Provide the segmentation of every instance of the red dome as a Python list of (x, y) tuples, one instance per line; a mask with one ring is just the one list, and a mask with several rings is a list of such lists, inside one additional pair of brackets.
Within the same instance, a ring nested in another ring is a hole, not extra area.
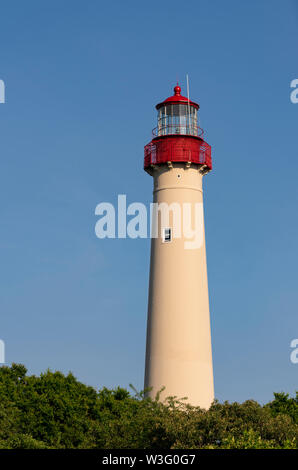
[[(181, 95), (181, 89), (179, 85), (176, 85), (174, 89), (174, 95), (168, 98), (162, 102), (156, 105), (156, 109), (158, 109), (163, 106), (167, 104), (183, 103), (187, 104), (188, 102), (188, 98)], [(199, 109), (199, 104), (196, 103), (190, 100), (189, 99), (189, 104), (197, 109)]]

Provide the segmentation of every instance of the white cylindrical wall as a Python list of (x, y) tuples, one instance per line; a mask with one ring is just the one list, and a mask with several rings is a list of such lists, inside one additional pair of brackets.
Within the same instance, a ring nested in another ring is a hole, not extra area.
[[(204, 224), (202, 219), (201, 231), (202, 243), (199, 248), (185, 249), (185, 243), (190, 241), (182, 234), (181, 238), (174, 238), (169, 242), (164, 243), (159, 228), (158, 238), (152, 238), (151, 247), (150, 275), (148, 309), (145, 381), (145, 388), (153, 387), (149, 394), (153, 398), (161, 388), (166, 387), (161, 396), (162, 400), (168, 396), (187, 397), (186, 401), (193, 405), (208, 409), (214, 398), (212, 358), (208, 291)], [(184, 164), (173, 164), (172, 169), (165, 165), (157, 167), (153, 172), (154, 182), (154, 203), (179, 203), (183, 212), (183, 203), (191, 204), (193, 225), (195, 204), (203, 204), (202, 181), (203, 176), (196, 165), (188, 167)], [(173, 218), (170, 210), (169, 228), (173, 228)]]

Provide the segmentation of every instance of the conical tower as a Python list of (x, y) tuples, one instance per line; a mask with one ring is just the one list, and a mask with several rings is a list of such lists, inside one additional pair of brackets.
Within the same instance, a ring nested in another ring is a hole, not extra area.
[(158, 113), (158, 125), (153, 131), (153, 139), (145, 148), (144, 169), (153, 177), (154, 183), (153, 195), (155, 222), (151, 243), (151, 250), (145, 374), (145, 389), (151, 388), (149, 395), (155, 397), (156, 393), (164, 387), (161, 398), (169, 396), (187, 397), (188, 403), (208, 409), (214, 398), (212, 357), (208, 289), (203, 211), (203, 176), (212, 169), (211, 148), (203, 139), (203, 130), (197, 125), (199, 108), (198, 104), (181, 95), (181, 89), (178, 85), (173, 89), (175, 94), (156, 106)]

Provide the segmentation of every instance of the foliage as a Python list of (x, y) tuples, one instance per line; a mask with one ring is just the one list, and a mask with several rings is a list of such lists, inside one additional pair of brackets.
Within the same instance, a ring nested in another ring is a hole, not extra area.
[(285, 414), (291, 417), (296, 424), (298, 424), (298, 390), (295, 398), (290, 398), (288, 394), (282, 393), (274, 393), (274, 397), (275, 397), (274, 401), (270, 402), (267, 406), (271, 411), (274, 416), (281, 414)]
[(48, 370), (39, 376), (28, 375), (25, 366), (15, 363), (10, 367), (0, 367), (0, 448), (102, 448), (111, 449), (120, 448), (145, 449), (246, 448), (297, 448), (298, 436), (298, 392), (294, 399), (283, 393), (275, 393), (273, 401), (263, 406), (252, 400), (241, 403), (220, 403), (215, 401), (208, 411), (187, 404), (173, 397), (162, 403), (158, 396), (153, 400), (134, 390), (130, 392), (120, 387), (110, 390), (105, 387), (98, 391), (80, 382), (70, 373), (66, 376), (61, 373)]

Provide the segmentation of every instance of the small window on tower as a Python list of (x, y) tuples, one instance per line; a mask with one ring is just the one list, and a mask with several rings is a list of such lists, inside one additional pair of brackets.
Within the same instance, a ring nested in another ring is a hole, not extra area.
[(171, 240), (171, 228), (165, 228), (163, 234), (163, 242), (170, 242)]

